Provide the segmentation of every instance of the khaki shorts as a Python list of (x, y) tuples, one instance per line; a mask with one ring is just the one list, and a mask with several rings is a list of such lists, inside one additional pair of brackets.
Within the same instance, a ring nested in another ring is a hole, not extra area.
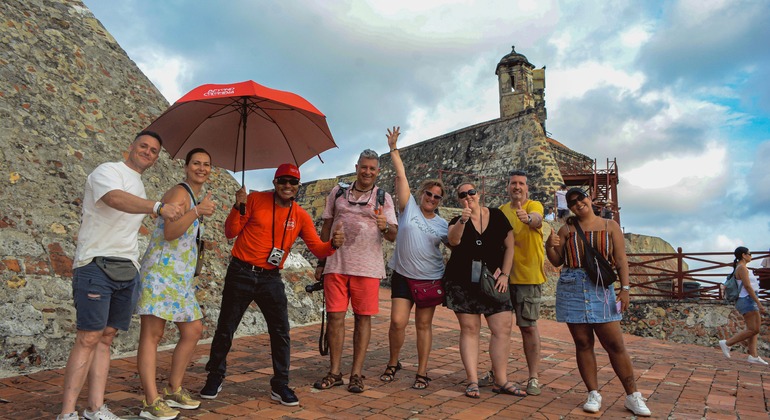
[(542, 285), (524, 285), (510, 284), (509, 289), (516, 317), (516, 325), (520, 327), (525, 327), (534, 326), (539, 318), (542, 290)]

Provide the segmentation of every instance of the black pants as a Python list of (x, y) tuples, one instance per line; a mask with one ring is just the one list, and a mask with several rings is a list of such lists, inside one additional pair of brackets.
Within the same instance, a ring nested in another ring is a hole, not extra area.
[(227, 269), (219, 317), (210, 352), (210, 358), (206, 366), (209, 376), (226, 376), (226, 357), (232, 345), (232, 340), (245, 312), (253, 300), (257, 304), (267, 323), (271, 349), (274, 374), (270, 382), (273, 389), (288, 385), (290, 360), (290, 328), (287, 309), (287, 300), (283, 283), (278, 269), (266, 271), (254, 271), (250, 265), (233, 258)]

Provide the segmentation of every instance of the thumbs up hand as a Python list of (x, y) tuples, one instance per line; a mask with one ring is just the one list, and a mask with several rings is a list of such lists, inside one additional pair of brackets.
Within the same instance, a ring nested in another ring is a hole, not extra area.
[(467, 200), (461, 200), (463, 205), (463, 209), (460, 218), (460, 222), (462, 223), (466, 223), (470, 218), (472, 214), (472, 210), (470, 208)]
[(561, 244), (561, 240), (559, 236), (556, 232), (552, 231), (546, 242), (548, 247), (556, 248), (560, 248)]
[(530, 218), (526, 211), (522, 208), (521, 203), (522, 202), (518, 201), (516, 203), (517, 210), (516, 208), (516, 215), (517, 217), (521, 222), (525, 224), (529, 224)]
[(332, 236), (332, 240), (331, 241), (334, 248), (340, 248), (344, 243), (345, 238), (344, 237), (344, 233), (341, 226), (336, 230), (335, 230)]
[(197, 206), (197, 214), (200, 216), (209, 216), (213, 215), (216, 209), (216, 203), (212, 199), (212, 193), (209, 191), (206, 196)]

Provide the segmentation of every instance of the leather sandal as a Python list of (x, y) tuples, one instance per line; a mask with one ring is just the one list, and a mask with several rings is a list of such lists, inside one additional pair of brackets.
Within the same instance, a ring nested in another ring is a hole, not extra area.
[(335, 386), (340, 386), (344, 384), (342, 377), (342, 373), (337, 374), (335, 375), (330, 372), (320, 380), (314, 383), (314, 388), (322, 390), (329, 389)]
[(527, 393), (514, 385), (513, 383), (509, 381), (502, 385), (496, 385), (492, 388), (492, 392), (499, 394), (511, 395), (519, 397), (526, 397)]
[(364, 386), (363, 379), (366, 378), (362, 375), (358, 375), (354, 374), (350, 376), (348, 387), (348, 391), (352, 393), (360, 393), (364, 392)]
[(395, 366), (387, 365), (384, 373), (380, 376), (380, 380), (384, 382), (388, 383), (392, 382), (395, 378), (395, 373), (403, 368), (399, 360)]
[(416, 374), (414, 383), (412, 386), (413, 389), (417, 389), (419, 390), (426, 389), (429, 385), (429, 384), (432, 379), (424, 375)]

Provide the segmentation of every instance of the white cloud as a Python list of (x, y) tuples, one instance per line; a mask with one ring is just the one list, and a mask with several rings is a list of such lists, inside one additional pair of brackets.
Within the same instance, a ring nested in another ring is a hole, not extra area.
[(188, 91), (182, 87), (186, 86), (192, 78), (193, 68), (190, 62), (183, 57), (160, 49), (152, 49), (137, 55), (136, 64), (153, 83), (168, 101), (172, 103), (181, 98)]
[[(646, 189), (668, 189), (678, 184), (691, 184), (700, 185), (707, 184), (709, 180), (723, 175), (726, 152), (725, 148), (712, 142), (703, 154), (695, 156), (679, 156), (662, 159), (651, 160), (631, 170), (625, 172), (624, 178), (633, 185)], [(697, 194), (701, 191), (689, 190), (689, 194)]]

